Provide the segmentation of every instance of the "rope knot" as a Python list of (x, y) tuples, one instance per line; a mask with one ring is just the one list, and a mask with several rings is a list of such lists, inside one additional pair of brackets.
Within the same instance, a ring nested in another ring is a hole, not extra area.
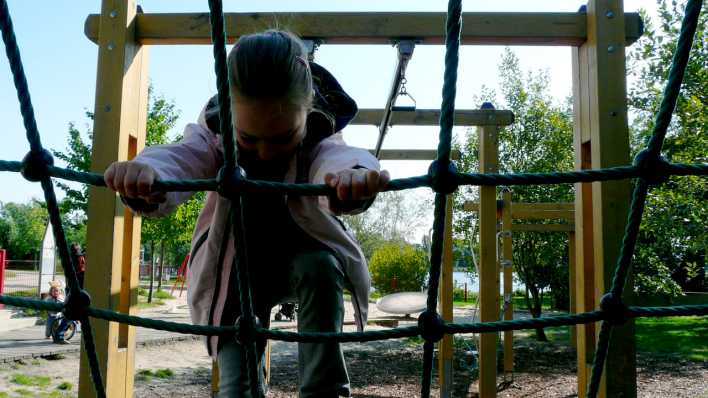
[(236, 333), (235, 337), (237, 342), (242, 345), (252, 343), (255, 341), (258, 336), (257, 329), (261, 327), (261, 323), (257, 316), (248, 317), (240, 316), (236, 320), (235, 325), (236, 329)]
[(669, 168), (670, 164), (665, 158), (659, 155), (654, 157), (649, 149), (644, 149), (637, 154), (634, 159), (633, 164), (641, 172), (641, 178), (651, 185), (657, 185), (666, 182), (670, 176)]
[(436, 342), (442, 339), (444, 335), (444, 328), (445, 324), (443, 320), (437, 312), (429, 310), (426, 310), (419, 315), (418, 320), (418, 328), (419, 328), (421, 337), (427, 342)]
[(221, 196), (232, 199), (237, 197), (237, 196), (242, 189), (243, 182), (247, 176), (244, 169), (238, 166), (235, 170), (230, 170), (225, 167), (221, 167), (217, 176), (217, 191)]
[(609, 315), (606, 320), (613, 325), (621, 325), (625, 323), (627, 319), (627, 307), (622, 300), (620, 295), (616, 295), (613, 293), (607, 293), (602, 296), (600, 303), (600, 309)]
[(436, 160), (431, 163), (428, 171), (428, 175), (431, 181), (431, 188), (437, 193), (450, 194), (456, 191), (459, 185), (458, 177), (458, 170), (454, 162), (449, 160), (446, 162), (441, 162), (440, 160)]
[(90, 295), (86, 291), (82, 289), (76, 293), (70, 291), (68, 295), (65, 303), (63, 312), (65, 317), (70, 320), (81, 320), (82, 315), (86, 315), (86, 309), (90, 306), (91, 300)]
[(45, 177), (49, 175), (49, 167), (54, 166), (53, 158), (49, 151), (43, 148), (39, 151), (31, 151), (26, 154), (22, 161), (21, 175), (30, 182), (39, 182)]

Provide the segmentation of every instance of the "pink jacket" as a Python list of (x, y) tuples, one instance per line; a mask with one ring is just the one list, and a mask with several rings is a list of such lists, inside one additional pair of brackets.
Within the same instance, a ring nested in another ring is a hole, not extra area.
[[(232, 271), (231, 265), (235, 256), (233, 231), (225, 231), (231, 202), (215, 192), (207, 192), (205, 205), (199, 216), (193, 233), (191, 266), (188, 271), (188, 300), (193, 324), (220, 326)], [(335, 253), (343, 272), (346, 276), (352, 299), (357, 327), (361, 331), (366, 323), (370, 285), (370, 276), (365, 258), (355, 238), (329, 210), (327, 197), (307, 196), (287, 196), (287, 204), (294, 221), (307, 233), (328, 247)], [(203, 110), (197, 124), (186, 125), (183, 140), (176, 144), (148, 147), (137, 156), (135, 160), (151, 165), (162, 180), (175, 179), (214, 178), (222, 163), (222, 145), (219, 137), (208, 129)], [(293, 158), (284, 182), (295, 182), (298, 167), (305, 170), (307, 182), (323, 183), (325, 174), (359, 166), (369, 169), (379, 170), (379, 162), (367, 150), (346, 146), (340, 132), (320, 141), (310, 152)], [(169, 192), (166, 201), (154, 211), (142, 214), (149, 216), (164, 215), (174, 210), (176, 206), (191, 196), (189, 192)], [(218, 336), (212, 336), (207, 343), (211, 355), (215, 356), (217, 352)], [(225, 251), (220, 265), (218, 260), (225, 242)]]

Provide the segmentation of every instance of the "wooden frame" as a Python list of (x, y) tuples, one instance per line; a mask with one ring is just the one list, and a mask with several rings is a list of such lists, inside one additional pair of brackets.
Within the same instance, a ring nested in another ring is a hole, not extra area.
[[(513, 123), (514, 117), (512, 111), (502, 110), (495, 111), (485, 110), (470, 110), (461, 109), (455, 110), (454, 121), (455, 126), (471, 126), (500, 125), (504, 126)], [(403, 125), (434, 126), (439, 126), (440, 110), (436, 109), (416, 109), (415, 111), (409, 112), (400, 112), (394, 111), (390, 122), (390, 126)], [(360, 109), (351, 123), (353, 125), (374, 125), (378, 126), (383, 116), (383, 109)]]
[[(148, 50), (136, 42), (134, 32), (137, 7), (133, 0), (104, 0), (102, 4), (101, 28), (99, 46), (92, 161), (91, 171), (102, 173), (113, 161), (131, 159), (144, 147), (147, 112), (148, 88)], [(125, 207), (114, 192), (104, 188), (90, 187), (87, 234), (87, 266), (85, 284), (87, 291), (91, 292), (93, 305), (127, 314), (135, 315), (137, 299), (141, 220)], [(92, 319), (96, 349), (107, 395), (111, 397), (133, 397), (135, 343), (135, 327), (97, 319)], [(83, 344), (82, 347), (79, 386), (79, 397), (96, 397)]]
[[(573, 51), (574, 143), (577, 169), (610, 167), (630, 164), (626, 100), (625, 31), (627, 25), (621, 0), (589, 0), (587, 7), (587, 41)], [(576, 184), (576, 205), (578, 210), (575, 215), (576, 233), (576, 311), (581, 312), (599, 309), (600, 298), (610, 287), (624, 232), (630, 196), (630, 185), (628, 181), (609, 181), (583, 184)], [(613, 327), (600, 394), (609, 397), (631, 397), (637, 395), (634, 320), (628, 320), (624, 325)], [(595, 323), (578, 327), (577, 339), (578, 363), (578, 397), (585, 397), (597, 336)], [(624, 298), (626, 303), (632, 304), (632, 288), (626, 288)]]
[[(644, 29), (637, 13), (624, 14), (621, 0), (589, 0), (586, 13), (464, 13), (462, 43), (467, 44), (574, 46), (573, 59), (576, 169), (629, 165), (626, 105), (625, 58), (624, 47), (639, 39)], [(101, 172), (113, 161), (129, 159), (144, 146), (147, 103), (147, 50), (142, 44), (210, 44), (208, 14), (137, 14), (135, 0), (103, 0), (101, 15), (88, 15), (85, 24), (86, 37), (99, 44), (94, 147), (92, 171)], [(226, 29), (231, 43), (240, 35), (270, 27), (276, 19), (301, 36), (330, 44), (388, 44), (404, 39), (415, 39), (417, 44), (443, 44), (445, 13), (250, 13), (226, 15)], [(88, 251), (91, 265), (87, 271), (86, 284), (96, 306), (130, 313), (136, 300), (137, 268), (132, 266), (139, 251), (140, 219), (124, 209), (116, 196), (104, 189), (90, 188)], [(608, 288), (618, 253), (628, 206), (629, 185), (625, 180), (577, 185), (575, 221), (576, 227), (576, 308), (578, 312), (596, 309), (600, 297)], [(96, 342), (109, 397), (131, 396), (135, 339), (133, 327), (96, 320)], [(634, 355), (633, 321), (613, 330), (601, 393), (609, 397), (636, 395), (636, 365)], [(496, 171), (496, 153), (489, 147), (502, 120), (511, 123), (511, 114), (495, 113), (497, 120), (478, 120), (485, 114), (475, 111), (457, 111), (455, 122), (467, 126), (487, 123), (480, 130), (484, 165), (481, 172)], [(498, 309), (498, 293), (492, 302), (490, 291), (499, 284), (494, 248), (486, 238), (482, 244), (480, 281), (485, 290), (482, 296), (482, 321), (496, 319), (487, 308)], [(590, 323), (577, 333), (579, 396), (583, 398), (595, 338), (594, 325)], [(480, 214), (483, 236), (495, 236), (496, 210), (495, 187), (482, 187)], [(435, 110), (420, 110), (409, 113), (395, 113), (391, 124), (436, 125), (439, 112)], [(483, 364), (480, 374), (480, 391), (485, 398), (496, 396), (496, 369)], [(485, 333), (482, 337), (480, 356), (484, 364), (496, 363), (495, 336)], [(79, 396), (93, 396), (86, 360), (82, 353)], [(381, 119), (380, 110), (362, 110), (356, 123), (376, 125)], [(389, 155), (402, 159), (430, 158), (431, 153), (393, 151)], [(557, 217), (564, 218), (568, 210), (558, 210)]]
[[(327, 44), (387, 44), (402, 39), (415, 39), (418, 44), (443, 44), (446, 13), (440, 12), (402, 13), (388, 12), (300, 12), (296, 13), (225, 13), (225, 24), (228, 40), (232, 42), (241, 35), (277, 26), (284, 26), (306, 39), (316, 39)], [(529, 13), (476, 12), (463, 14), (462, 43), (477, 45), (515, 45), (580, 46), (585, 42), (588, 35), (587, 21), (583, 13)], [(171, 14), (150, 13), (140, 15), (136, 22), (136, 39), (139, 43), (167, 45), (186, 44), (211, 44), (209, 17), (207, 13), (193, 13)], [(643, 32), (643, 27), (639, 14), (629, 13), (622, 19), (626, 19), (624, 35), (626, 42), (630, 44), (637, 40)], [(93, 14), (86, 19), (84, 30), (87, 37), (95, 42), (97, 38), (100, 16)]]

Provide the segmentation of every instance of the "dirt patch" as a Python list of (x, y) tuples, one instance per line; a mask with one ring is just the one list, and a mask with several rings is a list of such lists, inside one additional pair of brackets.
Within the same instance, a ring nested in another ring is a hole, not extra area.
[[(352, 382), (352, 392), (355, 397), (384, 398), (420, 396), (420, 386), (423, 352), (416, 339), (345, 345), (345, 353)], [(138, 347), (136, 358), (136, 374), (150, 373), (149, 377), (136, 377), (135, 397), (159, 398), (209, 397), (211, 389), (211, 362), (201, 341), (193, 340), (154, 346)], [(556, 398), (576, 396), (575, 361), (574, 351), (568, 346), (558, 343), (538, 343), (530, 339), (520, 339), (515, 347), (516, 370), (512, 382), (499, 392), (498, 397), (531, 397)], [(708, 364), (685, 361), (670, 357), (648, 356), (643, 354), (638, 357), (639, 397), (695, 397), (708, 398)], [(62, 382), (71, 383), (73, 389), (55, 397), (75, 396), (79, 369), (78, 354), (70, 354), (55, 360), (37, 359), (0, 366), (0, 391), (7, 391), (11, 397), (16, 390), (24, 388), (36, 392), (36, 396), (49, 396)], [(296, 344), (279, 343), (274, 347), (271, 384), (269, 398), (297, 397), (297, 365)], [(476, 388), (477, 371), (471, 351), (475, 349), (472, 340), (465, 339), (458, 342), (455, 359), (454, 397), (469, 397)], [(43, 388), (19, 386), (10, 381), (15, 373), (50, 376), (50, 385)], [(433, 396), (438, 397), (437, 375), (434, 371)], [(159, 372), (162, 368), (171, 370)]]

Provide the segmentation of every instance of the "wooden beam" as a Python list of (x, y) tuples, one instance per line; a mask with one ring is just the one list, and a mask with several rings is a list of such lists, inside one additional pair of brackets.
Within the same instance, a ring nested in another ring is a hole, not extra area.
[[(497, 211), (496, 186), (480, 186), (479, 219), (480, 231), (479, 270), (480, 300), (479, 298), (480, 322), (489, 322), (499, 320), (499, 274), (497, 266), (496, 246), (497, 240)], [(478, 388), (479, 396), (487, 398), (495, 398), (497, 391), (497, 357), (496, 353), (497, 339), (497, 333), (480, 333), (479, 356), (479, 377)], [(498, 127), (494, 126), (479, 127), (479, 165), (481, 173), (496, 173), (498, 169)]]
[(570, 202), (566, 203), (562, 202), (530, 203), (526, 203), (519, 202), (511, 204), (513, 210), (522, 211), (573, 211), (575, 204)]
[(571, 232), (575, 230), (574, 224), (512, 224), (511, 231), (516, 232)]
[(574, 210), (527, 210), (517, 209), (515, 205), (512, 205), (512, 209), (511, 214), (513, 219), (557, 219), (574, 220)]
[[(504, 126), (512, 124), (514, 120), (513, 112), (506, 110), (456, 110), (454, 117), (454, 124), (458, 126), (473, 126), (496, 125)], [(418, 109), (415, 111), (405, 112), (393, 112), (390, 124), (391, 126), (402, 125), (435, 126), (439, 125), (440, 111), (436, 109)], [(383, 116), (383, 109), (360, 109), (355, 117), (350, 124), (357, 125), (374, 125), (378, 126)]]
[[(626, 95), (625, 21), (622, 1), (612, 0), (589, 0), (587, 7), (587, 41), (574, 52), (574, 81), (578, 87), (574, 87), (574, 92), (581, 92), (577, 102), (581, 125), (586, 131), (576, 132), (575, 141), (580, 143), (581, 150), (589, 150), (590, 167), (603, 168), (630, 164)], [(603, 295), (610, 289), (627, 219), (630, 195), (630, 185), (628, 181), (592, 182), (591, 191), (592, 221), (593, 262), (592, 266), (595, 308)], [(636, 370), (636, 352), (634, 334), (634, 320), (629, 320), (622, 325), (613, 327), (599, 396), (614, 397), (631, 397), (637, 395)], [(624, 288), (624, 303), (632, 304), (633, 288)], [(585, 154), (576, 152), (576, 158)], [(579, 241), (590, 238), (584, 235)]]
[[(102, 4), (101, 25), (99, 43), (92, 160), (91, 171), (102, 173), (112, 162), (132, 159), (145, 145), (148, 91), (148, 50), (133, 39), (137, 6), (134, 0), (104, 0)], [(87, 264), (85, 287), (91, 294), (93, 306), (135, 316), (137, 300), (141, 219), (125, 208), (114, 192), (104, 188), (90, 187), (87, 234)], [(135, 343), (135, 327), (94, 318), (94, 339), (107, 395), (113, 398), (133, 397)], [(83, 345), (82, 348), (79, 384), (79, 397), (96, 397)]]
[[(380, 154), (380, 160), (434, 160), (437, 154), (437, 150), (413, 149), (383, 149)], [(450, 157), (454, 160), (459, 160), (461, 153), (457, 150), (453, 150)], [(369, 152), (374, 153), (375, 149), (369, 149)]]
[[(576, 262), (575, 255), (576, 257), (575, 244), (575, 231), (571, 232), (568, 232), (568, 247), (569, 269), (569, 308), (571, 314), (577, 313), (576, 297)], [(570, 343), (572, 347), (577, 348), (577, 334), (575, 325), (570, 325)]]
[[(443, 254), (439, 295), (439, 308), (442, 319), (448, 322), (453, 321), (453, 237), (453, 195), (448, 195), (447, 198), (443, 250)], [(453, 335), (447, 333), (440, 341), (438, 345), (440, 398), (449, 398), (453, 396), (453, 374), (454, 342)]]
[[(511, 202), (511, 215), (512, 219), (557, 219), (574, 220), (574, 203), (515, 203)], [(474, 212), (478, 211), (478, 203), (471, 201), (466, 201), (463, 205), (463, 210)]]
[[(388, 44), (399, 39), (415, 39), (421, 44), (443, 44), (446, 13), (440, 12), (304, 12), (300, 13), (225, 13), (226, 34), (230, 43), (242, 35), (263, 30), (276, 26), (284, 26), (305, 39), (319, 39), (328, 44)], [(474, 12), (463, 14), (462, 43), (476, 45), (535, 45), (554, 46), (559, 45), (578, 46), (586, 41), (587, 31), (585, 14), (577, 13), (541, 13)], [(137, 40), (141, 43), (153, 45), (194, 44), (211, 44), (209, 18), (208, 13), (152, 13), (139, 15), (136, 25)], [(624, 43), (631, 44), (643, 34), (643, 25), (638, 13), (625, 15)], [(100, 17), (92, 13), (86, 20), (84, 30), (87, 37), (96, 43), (98, 35)]]

